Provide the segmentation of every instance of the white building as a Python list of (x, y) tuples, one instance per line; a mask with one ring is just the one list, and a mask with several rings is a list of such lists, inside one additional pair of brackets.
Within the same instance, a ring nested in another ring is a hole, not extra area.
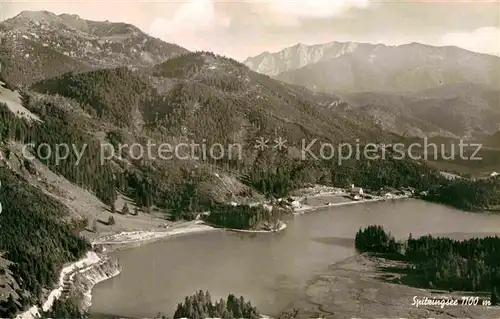
[(495, 177), (499, 175), (500, 175), (499, 173), (495, 172), (494, 172), (490, 174), (490, 177)]
[(360, 187), (355, 187), (355, 186), (353, 183), (351, 186), (351, 193), (359, 195), (363, 195), (364, 193), (363, 194), (363, 189)]

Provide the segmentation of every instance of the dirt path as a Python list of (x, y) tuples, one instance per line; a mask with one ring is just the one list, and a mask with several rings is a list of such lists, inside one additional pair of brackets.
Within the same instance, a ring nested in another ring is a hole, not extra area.
[(414, 295), (419, 298), (428, 297), (439, 297), (424, 290), (397, 284), (393, 284), (382, 281), (379, 276), (388, 275), (376, 269), (380, 266), (388, 266), (389, 263), (374, 257), (358, 255), (333, 265), (326, 271), (312, 280), (308, 285), (302, 298), (292, 303), (287, 311), (297, 307), (301, 310), (297, 319), (316, 318), (320, 317), (327, 318), (427, 318), (443, 319), (447, 318), (496, 319), (500, 318), (500, 307), (471, 306), (446, 306), (442, 309), (438, 306), (412, 306)]

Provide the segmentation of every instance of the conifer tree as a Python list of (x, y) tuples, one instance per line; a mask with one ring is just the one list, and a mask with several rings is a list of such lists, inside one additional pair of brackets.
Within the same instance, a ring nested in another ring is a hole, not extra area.
[(121, 213), (124, 215), (128, 215), (130, 212), (130, 210), (127, 203), (125, 203), (122, 209)]
[(499, 295), (497, 290), (497, 286), (495, 285), (492, 290), (490, 302), (491, 302), (491, 305), (498, 306), (500, 302), (500, 295)]

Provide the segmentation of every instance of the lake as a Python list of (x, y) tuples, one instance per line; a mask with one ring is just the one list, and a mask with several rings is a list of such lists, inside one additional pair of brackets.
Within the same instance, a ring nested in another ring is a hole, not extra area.
[(160, 311), (171, 317), (178, 303), (199, 289), (210, 291), (212, 298), (226, 298), (228, 294), (242, 295), (266, 315), (276, 315), (289, 305), (294, 299), (299, 297), (308, 281), (332, 264), (355, 254), (354, 237), (359, 228), (371, 225), (381, 225), (399, 239), (407, 238), (410, 232), (414, 237), (429, 234), (462, 239), (472, 237), (500, 234), (500, 215), (488, 213), (468, 213), (444, 206), (413, 199), (334, 207), (292, 217), (287, 221), (288, 227), (281, 233), (257, 234), (239, 233), (219, 230), (212, 232), (180, 236), (131, 249), (115, 252), (123, 269), (121, 274), (94, 287), (90, 312), (129, 317), (153, 317)]

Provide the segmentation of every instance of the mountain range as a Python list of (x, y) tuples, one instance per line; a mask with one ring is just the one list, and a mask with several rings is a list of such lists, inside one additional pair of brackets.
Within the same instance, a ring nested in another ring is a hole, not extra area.
[(397, 92), (403, 93), (433, 88), (442, 85), (469, 82), (489, 85), (497, 88), (500, 83), (500, 57), (476, 53), (452, 46), (438, 47), (417, 43), (413, 43), (396, 46), (389, 46), (381, 44), (331, 42), (331, 43), (310, 46), (301, 44), (296, 45), (275, 53), (265, 52), (255, 57), (247, 58), (243, 63), (258, 72), (272, 76), (283, 81), (303, 86), (312, 90), (327, 92), (357, 92), (374, 91)]
[[(175, 123), (170, 119), (172, 131), (175, 125), (180, 131), (182, 122), (198, 125), (205, 120), (209, 123), (222, 122), (212, 118), (218, 111), (204, 112), (203, 104), (210, 104), (221, 109), (222, 114), (231, 114), (230, 122), (235, 124), (225, 136), (247, 136), (246, 128), (260, 121), (258, 125), (262, 130), (267, 125), (274, 130), (309, 132), (342, 139), (356, 136), (359, 132), (371, 130), (358, 125), (356, 129), (347, 129), (356, 123), (374, 123), (366, 116), (347, 116), (355, 110), (343, 110), (326, 107), (339, 102), (339, 98), (331, 94), (316, 94), (300, 86), (288, 85), (252, 71), (237, 61), (206, 52), (190, 53), (185, 49), (149, 36), (134, 26), (123, 23), (88, 21), (77, 16), (64, 14), (58, 15), (44, 11), (40, 12), (23, 12), (13, 18), (0, 23), (4, 51), (10, 54), (2, 54), (2, 73), (6, 82), (41, 93), (55, 94), (75, 100), (102, 119), (114, 125), (128, 128), (142, 124), (153, 127), (174, 111), (178, 104), (184, 117)], [(377, 129), (376, 125), (363, 126)], [(207, 128), (217, 128), (207, 124)]]
[(394, 46), (380, 44), (331, 42), (326, 44), (308, 46), (299, 44), (275, 53), (265, 52), (257, 56), (246, 59), (244, 63), (255, 71), (270, 75), (274, 78), (291, 84), (300, 85), (317, 92), (334, 93), (373, 118), (385, 128), (399, 134), (406, 134), (419, 136), (430, 135), (441, 135), (459, 138), (463, 137), (468, 138), (486, 133), (491, 134), (497, 130), (500, 117), (500, 57), (481, 54), (450, 46), (438, 47), (416, 43)]
[[(460, 138), (470, 138), (496, 132), (500, 117), (499, 96), (500, 58), (472, 52), (456, 47), (436, 47), (415, 43), (397, 46), (388, 46), (381, 44), (331, 42), (326, 44), (308, 46), (299, 44), (276, 53), (265, 52), (257, 56), (246, 59), (243, 63), (252, 70), (272, 77), (277, 80), (308, 89), (328, 99), (318, 102), (332, 105), (334, 100), (348, 102), (349, 110), (338, 108), (338, 112), (354, 112), (370, 117), (383, 128), (394, 133), (418, 136), (439, 135)], [(0, 61), (4, 78), (11, 84), (29, 86), (41, 80), (71, 72), (83, 72), (106, 68), (127, 67), (132, 70), (146, 69), (189, 51), (152, 37), (130, 24), (105, 21), (88, 21), (75, 15), (59, 14), (43, 11), (32, 12), (26, 11), (13, 18), (0, 23), (0, 37), (3, 44), (0, 50)]]

